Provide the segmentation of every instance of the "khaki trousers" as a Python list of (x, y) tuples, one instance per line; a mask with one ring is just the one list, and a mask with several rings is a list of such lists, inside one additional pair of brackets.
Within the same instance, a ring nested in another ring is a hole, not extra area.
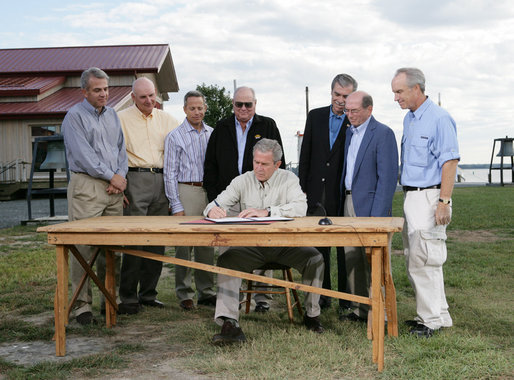
[[(324, 263), (322, 255), (314, 247), (295, 247), (291, 248), (277, 247), (231, 247), (218, 258), (217, 266), (250, 273), (255, 269), (271, 262), (289, 266), (301, 272), (303, 283), (312, 286), (321, 287), (323, 280)], [(239, 320), (239, 291), (241, 284), (241, 278), (218, 274), (218, 291), (215, 315), (215, 323), (223, 325), (223, 317)], [(307, 293), (305, 299), (305, 308), (307, 316), (314, 317), (320, 315), (319, 294)]]
[[(206, 191), (201, 187), (178, 183), (179, 198), (186, 215), (194, 216), (201, 215), (208, 203)], [(192, 287), (192, 274), (193, 270), (190, 268), (176, 265), (175, 268), (175, 279), (176, 295), (180, 301), (194, 298), (195, 292)], [(191, 257), (194, 252), (194, 261), (201, 263), (212, 265), (214, 264), (214, 247), (186, 246), (176, 247), (176, 258), (187, 260), (191, 260)], [(200, 300), (216, 295), (214, 288), (214, 273), (198, 270), (194, 270), (194, 278), (199, 301)]]
[[(370, 266), (367, 259), (365, 251), (363, 247), (344, 247), (347, 276), (347, 291), (351, 294), (369, 297), (370, 278)], [(362, 318), (366, 318), (369, 310), (369, 305), (351, 302), (351, 306), (352, 312)], [(356, 217), (352, 197), (351, 195), (346, 195), (344, 205), (344, 217)]]
[[(115, 194), (109, 195), (106, 191), (109, 184), (107, 181), (95, 178), (83, 173), (72, 173), (67, 192), (68, 204), (68, 216), (70, 221), (102, 216), (118, 216), (122, 215), (123, 209), (123, 194)], [(75, 315), (79, 315), (83, 313), (92, 311), (92, 295), (89, 277), (86, 277), (86, 282), (78, 296), (75, 306)], [(76, 290), (84, 271), (82, 267), (74, 257), (70, 254), (70, 279), (72, 286), (72, 293)], [(101, 281), (105, 281), (105, 253), (101, 252), (96, 261), (97, 275)], [(90, 246), (79, 245), (77, 248), (85, 260), (89, 262), (93, 255), (95, 248)], [(115, 257), (116, 283), (119, 284), (119, 276), (120, 258), (118, 253)]]

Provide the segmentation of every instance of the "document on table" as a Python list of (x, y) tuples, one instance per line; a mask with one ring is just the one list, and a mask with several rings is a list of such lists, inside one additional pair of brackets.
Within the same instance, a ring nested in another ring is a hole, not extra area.
[(211, 218), (204, 218), (206, 220), (217, 223), (241, 223), (262, 222), (285, 221), (290, 221), (294, 220), (293, 218), (281, 217), (275, 217), (269, 216), (271, 217), (253, 217), (247, 218), (233, 217), (217, 218), (219, 219)]

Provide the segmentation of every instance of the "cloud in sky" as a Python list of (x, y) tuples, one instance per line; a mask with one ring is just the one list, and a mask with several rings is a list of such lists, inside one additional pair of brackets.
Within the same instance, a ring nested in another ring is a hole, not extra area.
[(427, 78), (427, 93), (437, 101), (439, 94), (443, 105), (457, 121), (462, 163), (489, 163), (493, 138), (513, 135), (513, 97), (514, 12), (507, 1), (464, 0), (442, 1), (403, 0), (377, 1), (371, 0), (327, 1), (321, 2), (285, 0), (251, 1), (216, 0), (178, 1), (157, 0), (93, 2), (79, 1), (68, 4), (55, 0), (43, 2), (32, 1), (11, 5), (5, 17), (8, 21), (0, 27), (0, 37), (3, 47), (21, 47), (159, 43), (169, 43), (181, 90), (164, 107), (179, 119), (183, 119), (182, 94), (201, 83), (221, 85), (232, 92), (234, 78), (238, 85), (248, 85), (255, 88), (258, 100), (257, 111), (276, 120), (286, 145), (286, 161), (296, 161), (296, 130), (303, 130), (305, 121), (305, 87), (309, 86), (310, 108), (328, 105), (330, 98), (330, 82), (337, 73), (348, 72), (358, 80), (359, 88), (370, 93), (375, 99), (374, 116), (391, 127), (400, 139), (404, 112), (394, 103), (390, 83), (395, 70), (403, 66), (416, 66), (423, 70)]

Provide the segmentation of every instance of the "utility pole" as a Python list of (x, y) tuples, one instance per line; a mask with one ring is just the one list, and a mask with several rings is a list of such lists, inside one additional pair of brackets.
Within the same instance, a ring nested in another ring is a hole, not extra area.
[(306, 97), (306, 116), (308, 116), (309, 110), (309, 90), (308, 86), (305, 87)]

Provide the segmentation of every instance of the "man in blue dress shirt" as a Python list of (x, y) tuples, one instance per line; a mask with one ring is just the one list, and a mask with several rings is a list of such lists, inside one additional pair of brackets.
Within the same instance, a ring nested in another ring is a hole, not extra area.
[[(123, 215), (123, 192), (127, 185), (126, 176), (128, 168), (126, 149), (119, 119), (115, 111), (107, 106), (109, 78), (105, 72), (93, 66), (82, 73), (81, 84), (84, 100), (70, 109), (64, 118), (62, 126), (67, 158), (72, 175), (68, 187), (68, 213), (70, 221), (100, 216)], [(78, 322), (84, 326), (93, 323), (91, 290), (88, 277), (76, 301), (75, 317)], [(74, 256), (70, 261), (70, 277), (73, 293), (76, 290), (84, 271)], [(101, 253), (96, 262), (97, 270), (100, 280), (105, 279), (105, 255)], [(78, 246), (79, 251), (84, 259), (89, 262), (94, 253), (94, 248), (89, 246)], [(119, 274), (119, 257), (117, 257), (116, 268)]]
[(452, 117), (425, 95), (425, 77), (421, 70), (414, 68), (402, 68), (397, 70), (392, 81), (392, 91), (401, 108), (411, 110), (405, 115), (401, 151), (401, 175), (400, 182), (405, 193), (404, 208), (405, 223), (403, 233), (404, 251), (409, 279), (415, 291), (417, 314), (416, 318), (406, 323), (412, 327), (410, 333), (420, 337), (431, 337), (434, 332), (442, 327), (451, 327), (453, 323), (449, 313), (444, 289), (443, 266), (447, 256), (446, 243), (446, 227), (451, 221), (451, 199), (459, 158), (456, 125)]

